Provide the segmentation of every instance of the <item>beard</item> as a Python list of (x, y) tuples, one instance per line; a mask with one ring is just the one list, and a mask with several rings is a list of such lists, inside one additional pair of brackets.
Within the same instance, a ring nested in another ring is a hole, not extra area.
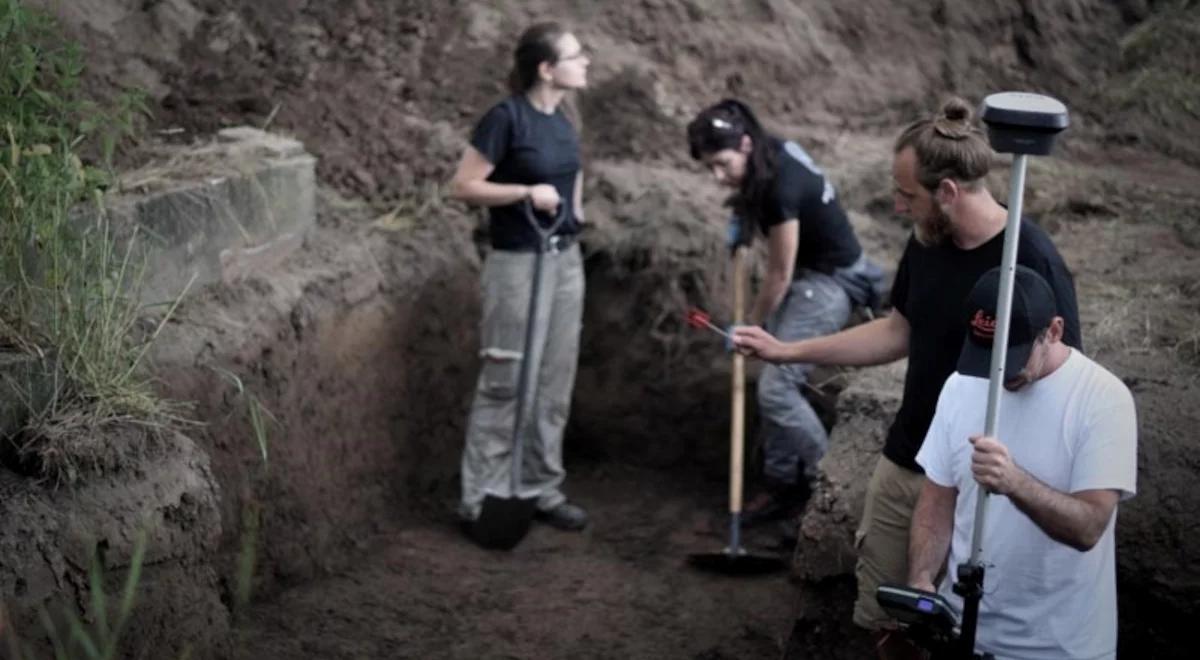
[(924, 219), (917, 220), (914, 225), (914, 232), (917, 240), (922, 246), (930, 247), (942, 244), (950, 235), (951, 224), (950, 219), (941, 209), (934, 207), (932, 215)]

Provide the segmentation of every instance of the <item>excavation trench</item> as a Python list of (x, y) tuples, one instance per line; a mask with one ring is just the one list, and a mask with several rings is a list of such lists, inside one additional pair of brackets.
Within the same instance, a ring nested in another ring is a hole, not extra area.
[[(237, 283), (212, 287), (186, 304), (155, 357), (170, 393), (198, 403), (198, 414), (209, 422), (197, 435), (212, 457), (222, 529), (218, 566), (235, 567), (248, 529), (256, 530), (256, 604), (238, 614), (236, 655), (247, 658), (332, 657), (753, 657), (778, 654), (791, 627), (796, 589), (784, 575), (739, 580), (698, 573), (684, 564), (687, 554), (724, 547), (729, 392), (728, 357), (718, 341), (685, 325), (686, 301), (718, 308), (725, 276), (720, 263), (614, 250), (588, 243), (588, 304), (575, 407), (567, 434), (568, 495), (589, 509), (595, 523), (581, 536), (539, 527), (512, 553), (484, 552), (462, 537), (453, 515), (464, 421), (477, 370), (478, 262), (474, 243), (420, 227), (394, 232), (372, 224), (362, 214), (325, 207), (324, 216), (301, 250), (277, 267)], [(240, 407), (248, 402), (227, 376), (231, 372), (271, 417), (266, 461)], [(747, 541), (758, 551), (790, 557), (791, 545), (774, 525), (751, 532)]]

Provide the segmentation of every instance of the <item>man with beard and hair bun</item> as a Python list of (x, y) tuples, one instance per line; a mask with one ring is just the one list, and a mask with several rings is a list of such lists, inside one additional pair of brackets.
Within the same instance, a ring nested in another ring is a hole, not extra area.
[[(734, 343), (743, 353), (772, 362), (797, 362), (844, 366), (878, 365), (908, 357), (902, 402), (869, 483), (861, 522), (856, 534), (858, 595), (853, 616), (856, 624), (875, 632), (880, 658), (915, 657), (915, 650), (899, 635), (891, 634), (896, 625), (875, 602), (875, 591), (882, 582), (906, 583), (908, 575), (909, 527), (924, 478), (915, 458), (928, 431), (942, 386), (954, 369), (968, 327), (959, 313), (970, 290), (983, 273), (1000, 264), (1008, 211), (989, 192), (984, 182), (994, 155), (980, 128), (972, 122), (971, 106), (961, 98), (951, 98), (942, 105), (936, 116), (914, 122), (896, 139), (892, 166), (894, 211), (913, 220), (914, 229), (899, 264), (891, 292), (892, 310), (888, 315), (832, 335), (784, 343), (758, 327), (735, 327)], [(1082, 350), (1073, 278), (1047, 234), (1031, 221), (1022, 220), (1017, 261), (1041, 275), (1054, 290), (1059, 316), (1064, 317), (1064, 343)]]

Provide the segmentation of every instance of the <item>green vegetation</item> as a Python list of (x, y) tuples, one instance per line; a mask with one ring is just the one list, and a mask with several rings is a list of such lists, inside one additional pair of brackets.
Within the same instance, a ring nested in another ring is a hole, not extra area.
[(143, 268), (128, 250), (117, 251), (98, 198), (113, 178), (109, 165), (119, 143), (133, 135), (143, 108), (140, 96), (129, 92), (106, 106), (86, 99), (81, 88), (82, 64), (78, 46), (60, 36), (51, 18), (22, 6), (17, 0), (0, 0), (0, 347), (39, 356), (52, 383), (50, 401), (36, 407), (32, 431), (18, 452), (50, 476), (73, 478), (72, 450), (60, 444), (88, 434), (107, 422), (126, 421), (158, 427), (177, 421), (175, 407), (155, 396), (149, 378), (139, 367), (150, 343), (162, 326), (143, 328), (144, 311), (136, 301)]
[(1195, 47), (1200, 40), (1200, 0), (1169, 0), (1155, 4), (1155, 11), (1121, 41), (1119, 71), (1103, 93), (1116, 114), (1116, 127), (1153, 147), (1195, 164), (1200, 164), (1200, 153), (1189, 141), (1178, 138), (1200, 131), (1200, 50)]

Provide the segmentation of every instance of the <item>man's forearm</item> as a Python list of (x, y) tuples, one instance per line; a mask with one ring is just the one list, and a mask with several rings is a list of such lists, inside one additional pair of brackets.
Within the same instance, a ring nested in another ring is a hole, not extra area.
[(906, 356), (908, 351), (909, 328), (907, 320), (893, 312), (889, 315), (834, 334), (787, 344), (788, 356), (786, 361), (838, 366), (869, 366), (888, 363)]
[(953, 528), (954, 511), (957, 495), (956, 489), (939, 486), (926, 479), (914, 513), (911, 526), (908, 552), (909, 556), (909, 582), (912, 586), (932, 590), (934, 579), (940, 572), (948, 556)]
[(519, 202), (530, 195), (530, 186), (515, 184), (501, 184), (483, 180), (453, 183), (452, 196), (465, 202), (486, 207), (503, 206)]
[(1095, 490), (1072, 494), (1064, 493), (1049, 486), (1022, 469), (1018, 484), (1008, 496), (1015, 506), (1024, 513), (1044, 532), (1053, 539), (1083, 552), (1094, 546), (1106, 528), (1119, 495), (1114, 491)]

